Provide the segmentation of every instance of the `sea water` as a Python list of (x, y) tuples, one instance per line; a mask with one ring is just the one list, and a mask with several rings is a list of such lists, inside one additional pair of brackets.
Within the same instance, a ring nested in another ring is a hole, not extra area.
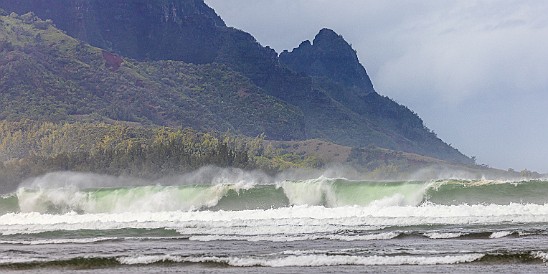
[(0, 271), (53, 272), (105, 272), (109, 273), (152, 272), (203, 272), (212, 271), (233, 273), (260, 272), (278, 273), (357, 272), (387, 273), (400, 272), (516, 272), (531, 273), (548, 272), (545, 263), (548, 257), (548, 180), (473, 180), (379, 181), (353, 180), (320, 176), (312, 179), (256, 181), (249, 178), (214, 180), (200, 183), (195, 180), (181, 180), (174, 184), (149, 184), (109, 186), (88, 179), (86, 185), (72, 180), (74, 173), (64, 177), (44, 177), (22, 184), (17, 191), (0, 196)]

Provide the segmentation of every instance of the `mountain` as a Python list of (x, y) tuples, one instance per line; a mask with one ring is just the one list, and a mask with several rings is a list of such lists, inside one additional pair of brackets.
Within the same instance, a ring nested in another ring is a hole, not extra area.
[[(296, 73), (310, 75), (313, 89), (322, 91), (353, 114), (352, 124), (366, 124), (368, 128), (362, 129), (357, 134), (362, 137), (358, 139), (347, 140), (343, 143), (358, 147), (362, 141), (388, 148), (422, 154), (444, 159), (467, 162), (457, 151), (444, 143), (432, 132), (424, 126), (423, 121), (413, 112), (406, 107), (398, 104), (392, 100), (377, 93), (364, 67), (360, 64), (356, 52), (344, 38), (330, 29), (322, 29), (316, 36), (313, 41), (304, 41), (296, 48), (290, 52), (286, 50), (281, 53), (279, 58), (281, 63)], [(330, 127), (339, 129), (321, 137), (331, 140), (343, 140), (344, 136), (335, 135), (339, 133), (347, 134), (352, 125), (340, 125), (340, 116), (336, 116)], [(327, 117), (321, 121), (329, 121)]]
[(157, 125), (190, 127), (204, 131), (231, 131), (253, 136), (265, 133), (277, 139), (295, 139), (304, 138), (303, 126), (304, 120), (302, 113), (293, 106), (266, 94), (242, 75), (222, 65), (216, 64), (197, 65), (176, 61), (139, 62), (124, 58), (81, 42), (61, 32), (46, 21), (42, 21), (31, 14), (20, 16), (0, 16), (0, 119), (16, 120), (27, 119), (58, 121), (96, 121), (119, 120), (150, 125)]
[[(339, 35), (328, 29), (321, 30), (312, 42), (306, 41), (290, 52), (285, 51), (279, 55), (269, 47), (263, 47), (249, 33), (226, 26), (220, 17), (201, 0), (114, 0), (110, 1), (92, 0), (65, 1), (47, 0), (0, 0), (0, 8), (21, 14), (31, 11), (39, 18), (52, 20), (54, 25), (72, 37), (62, 37), (60, 33), (55, 40), (31, 39), (21, 46), (17, 35), (2, 39), (11, 43), (17, 54), (2, 50), (2, 58), (9, 59), (15, 54), (21, 68), (2, 69), (10, 74), (9, 81), (17, 81), (18, 70), (29, 71), (24, 76), (35, 81), (22, 81), (2, 86), (4, 106), (24, 100), (32, 103), (38, 111), (17, 110), (1, 117), (48, 117), (53, 120), (60, 119), (111, 119), (171, 126), (190, 126), (198, 129), (229, 130), (248, 135), (265, 132), (268, 138), (276, 140), (299, 140), (316, 138), (354, 147), (376, 146), (420, 154), (458, 163), (472, 163), (472, 160), (442, 141), (426, 127), (418, 116), (407, 108), (377, 93), (351, 46)], [(19, 25), (12, 20), (11, 26), (6, 25), (2, 32), (11, 33), (11, 28), (23, 28), (35, 36), (45, 37), (39, 28)], [(89, 103), (77, 102), (83, 98), (94, 98)], [(54, 110), (62, 109), (56, 117), (49, 114)], [(56, 80), (45, 81), (52, 86), (44, 85), (43, 78)], [(75, 45), (67, 48), (65, 41)], [(65, 92), (62, 96), (54, 95)]]
[(312, 43), (307, 40), (303, 42), (291, 52), (283, 51), (280, 55), (280, 61), (294, 71), (316, 77), (325, 77), (336, 83), (342, 84), (346, 88), (352, 88), (360, 90), (365, 94), (375, 92), (371, 81), (364, 68), (360, 63), (355, 52), (349, 44), (339, 35), (332, 30), (324, 28), (317, 34)]
[(372, 83), (364, 67), (361, 65), (355, 52), (342, 36), (329, 29), (322, 29), (316, 36), (311, 44), (309, 40), (304, 41), (296, 48), (289, 52), (285, 49), (280, 55), (280, 62), (295, 72), (308, 75), (333, 98), (347, 107), (360, 114), (367, 114), (368, 104), (363, 100), (369, 95), (376, 94)]
[(125, 56), (136, 59), (161, 60), (183, 60), (194, 63), (209, 63), (213, 60), (219, 47), (214, 38), (219, 35), (217, 26), (226, 26), (220, 17), (202, 1), (195, 0), (187, 1), (172, 1), (160, 0), (156, 1), (140, 0), (124, 1), (116, 0), (112, 1), (94, 0), (61, 1), (55, 0), (1, 0), (0, 7), (21, 14), (32, 11), (39, 17), (45, 19), (53, 19), (57, 27), (65, 31), (71, 36), (97, 47), (120, 53)]

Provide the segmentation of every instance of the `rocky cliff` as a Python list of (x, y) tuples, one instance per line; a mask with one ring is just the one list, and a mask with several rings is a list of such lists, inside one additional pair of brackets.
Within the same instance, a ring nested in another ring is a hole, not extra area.
[(99, 0), (79, 0), (69, 1), (47, 0), (0, 0), (0, 8), (22, 14), (32, 11), (39, 17), (43, 19), (52, 19), (57, 27), (65, 31), (71, 36), (95, 46), (115, 52), (128, 57), (140, 60), (181, 60), (193, 63), (208, 63), (214, 60), (220, 47), (218, 38), (220, 27), (226, 26), (220, 17), (201, 0), (157, 0), (153, 1), (143, 0), (111, 0), (107, 1)]
[(373, 86), (369, 77), (366, 72), (365, 68), (361, 65), (355, 52), (345, 39), (332, 30), (323, 28), (316, 36), (312, 43), (308, 40), (303, 42), (291, 52), (283, 51), (280, 55), (280, 61), (294, 71), (317, 77), (325, 77), (346, 87), (358, 89), (365, 94), (374, 92)]

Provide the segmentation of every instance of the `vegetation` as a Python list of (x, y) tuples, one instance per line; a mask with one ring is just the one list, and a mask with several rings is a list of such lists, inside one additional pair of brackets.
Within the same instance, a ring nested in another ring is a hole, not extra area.
[(264, 134), (253, 138), (235, 135), (228, 132), (222, 134), (214, 133), (201, 133), (191, 129), (176, 129), (169, 127), (143, 127), (117, 123), (113, 124), (99, 123), (60, 123), (26, 121), (19, 122), (0, 122), (0, 180), (5, 180), (1, 185), (13, 187), (23, 179), (53, 171), (61, 171), (65, 170), (152, 178), (186, 172), (208, 165), (246, 169), (260, 169), (267, 172), (273, 173), (292, 168), (320, 168), (324, 163), (312, 155), (299, 155), (276, 148), (264, 141)]
[[(118, 120), (150, 125), (182, 127), (191, 127), (200, 131), (230, 131), (249, 136), (256, 136), (264, 132), (269, 138), (280, 139), (304, 138), (303, 115), (297, 108), (264, 93), (247, 78), (223, 65), (216, 64), (196, 65), (175, 61), (139, 62), (123, 58), (90, 46), (66, 35), (30, 13), (20, 16), (13, 14), (8, 17), (0, 17), (0, 111), (0, 119), (15, 121), (22, 119), (57, 121), (103, 121)], [(119, 58), (121, 64), (111, 61)]]
[[(11, 48), (4, 53), (8, 70), (0, 63), (9, 79), (24, 79), (6, 86), (9, 91), (0, 101), (0, 118), (15, 120), (23, 118), (40, 119), (47, 116), (50, 121), (101, 121), (118, 120), (150, 125), (191, 127), (200, 131), (231, 131), (242, 135), (255, 136), (264, 132), (270, 140), (300, 140), (316, 138), (354, 147), (376, 146), (420, 154), (460, 163), (472, 163), (470, 159), (435, 136), (412, 111), (375, 92), (369, 78), (351, 46), (335, 32), (325, 29), (320, 32), (312, 45), (302, 47), (298, 53), (284, 53), (280, 56), (271, 48), (261, 46), (250, 34), (226, 26), (219, 16), (202, 1), (187, 0), (139, 1), (116, 0), (108, 1), (89, 0), (64, 2), (50, 0), (0, 0), (0, 8), (24, 14), (10, 16), (3, 32)], [(69, 37), (28, 12), (33, 11), (44, 18), (51, 18), (54, 24), (65, 31)], [(11, 102), (30, 102), (31, 109), (20, 107), (6, 108)], [(93, 48), (86, 43), (102, 48)]]

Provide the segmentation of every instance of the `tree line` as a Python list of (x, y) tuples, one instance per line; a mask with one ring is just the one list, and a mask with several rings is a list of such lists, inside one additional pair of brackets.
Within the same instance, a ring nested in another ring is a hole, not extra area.
[(265, 141), (265, 135), (260, 135), (254, 138), (246, 137), (231, 133), (199, 132), (189, 128), (179, 129), (164, 127), (148, 127), (118, 123), (86, 123), (80, 122), (68, 123), (37, 122), (29, 120), (16, 122), (0, 121), (0, 182), (5, 188), (18, 183), (24, 178), (41, 175), (48, 172), (65, 170), (106, 174), (145, 177), (160, 177), (187, 172), (208, 165), (246, 169), (260, 169), (271, 174), (290, 168), (319, 168), (324, 164), (315, 157), (307, 155), (298, 155), (280, 150)]

